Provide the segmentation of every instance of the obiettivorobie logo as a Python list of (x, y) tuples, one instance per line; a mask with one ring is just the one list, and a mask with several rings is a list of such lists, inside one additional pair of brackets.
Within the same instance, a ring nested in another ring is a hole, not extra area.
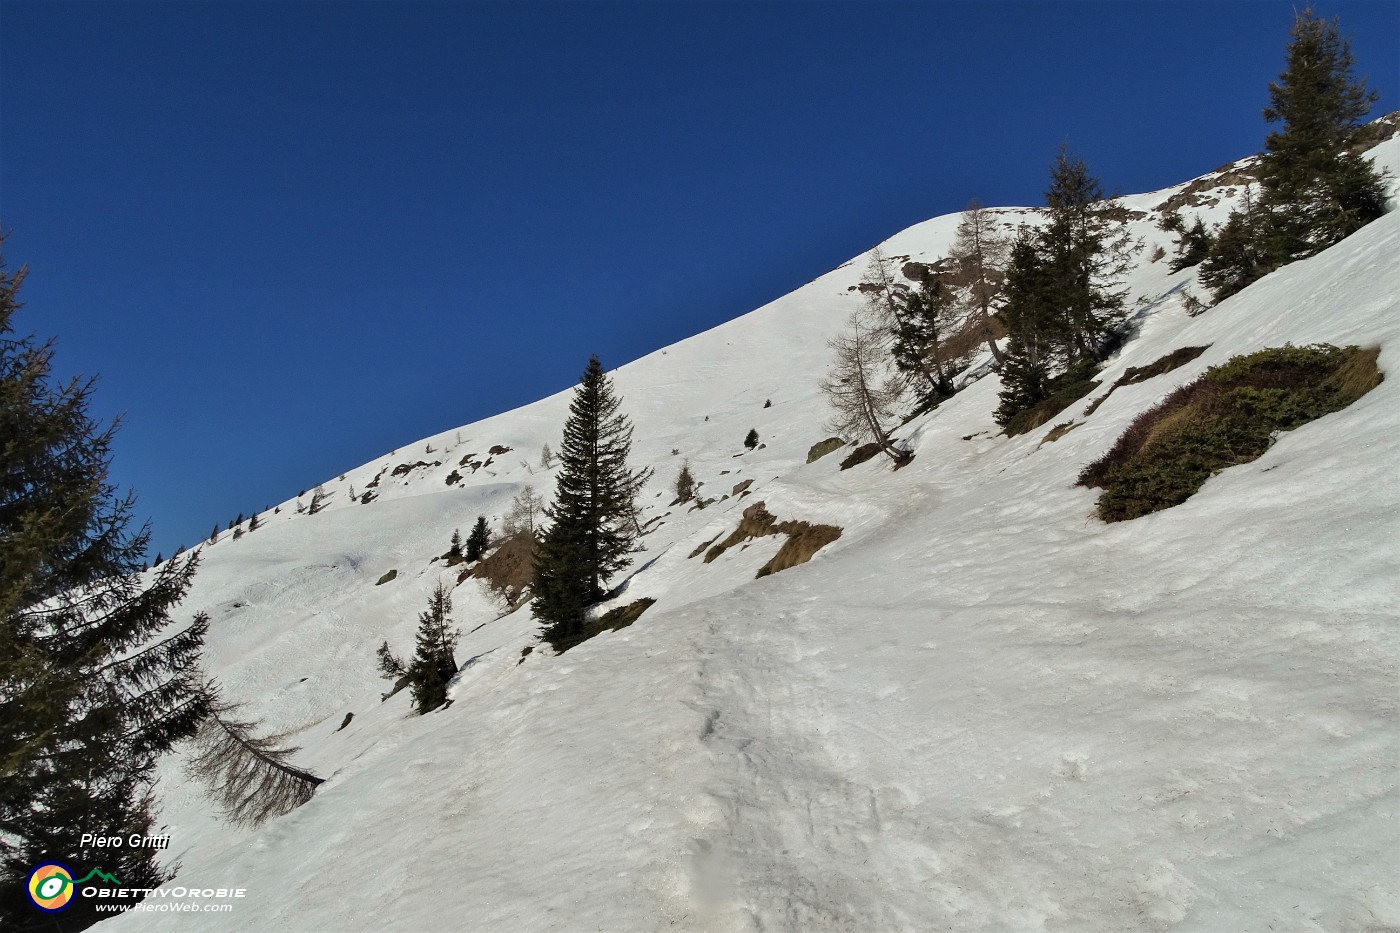
[(38, 910), (53, 914), (69, 907), (76, 895), (96, 902), (95, 909), (100, 913), (120, 913), (128, 910), (182, 912), (228, 912), (234, 907), (229, 900), (248, 896), (245, 888), (202, 888), (181, 886), (146, 888), (124, 888), (116, 877), (96, 867), (81, 878), (74, 879), (72, 869), (60, 862), (44, 862), (33, 869), (29, 875), (27, 891), (31, 901)]
[(84, 878), (75, 880), (69, 867), (59, 862), (46, 862), (36, 867), (30, 874), (27, 887), (29, 896), (36, 907), (50, 913), (61, 911), (70, 906), (76, 887), (96, 878), (113, 885), (121, 885), (117, 878), (95, 867)]

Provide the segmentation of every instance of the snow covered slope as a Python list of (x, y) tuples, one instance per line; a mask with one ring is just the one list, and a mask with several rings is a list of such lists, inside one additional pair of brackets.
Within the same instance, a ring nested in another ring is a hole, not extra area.
[[(539, 446), (557, 443), (568, 393), (410, 445), (327, 483), (331, 507), (311, 517), (285, 502), (258, 532), (211, 546), (185, 609), (210, 611), (209, 667), (231, 695), (303, 747), (299, 762), (329, 779), (307, 805), (252, 832), (223, 826), (171, 759), (160, 789), (180, 885), (247, 888), (230, 914), (135, 913), (110, 922), (117, 928), (292, 930), (1356, 930), (1400, 928), (1400, 831), (1397, 827), (1397, 582), (1400, 578), (1400, 211), (1322, 254), (1279, 271), (1195, 319), (1180, 304), (1195, 275), (1149, 262), (1158, 207), (1181, 187), (1127, 199), (1145, 247), (1131, 278), (1137, 335), (1103, 371), (1104, 382), (1186, 344), (1211, 348), (1184, 368), (1118, 391), (1063, 439), (997, 436), (991, 418), (998, 385), (991, 375), (902, 430), (918, 457), (896, 474), (877, 461), (840, 473), (836, 455), (805, 463), (826, 416), (816, 385), (827, 364), (826, 342), (858, 300), (863, 256), (766, 307), (619, 369), (615, 380), (636, 426), (635, 462), (657, 467), (645, 517), (658, 519), (619, 601), (659, 600), (636, 624), (555, 657), (537, 649), (528, 609), (503, 616), (473, 581), (454, 590), (462, 667), (449, 708), (416, 718), (404, 693), (381, 703), (373, 649), (383, 640), (406, 650), (431, 586), (456, 575), (431, 562), (481, 512), (496, 520), (525, 482), (549, 493)], [(1180, 384), (1231, 356), (1287, 342), (1379, 345), (1387, 381), (1350, 408), (1283, 436), (1261, 460), (1223, 472), (1183, 506), (1111, 527), (1092, 517), (1094, 494), (1072, 484), (1138, 414)], [(764, 538), (708, 564), (687, 555), (737, 523), (740, 509), (760, 499), (779, 517), (839, 524), (845, 533), (807, 564), (755, 581), (779, 540)], [(948, 249), (957, 217), (939, 217), (883, 243), (884, 254), (932, 261)], [(665, 507), (682, 457), (712, 497), (752, 479), (751, 495), (690, 512)], [(1400, 167), (1400, 139), (1372, 151), (1383, 166)], [(1223, 212), (1236, 191), (1220, 187), (1216, 205), (1185, 208)], [(753, 427), (766, 446), (746, 453), (741, 439)], [(374, 502), (350, 501), (378, 477)], [(1035, 212), (1005, 209), (1009, 225)]]

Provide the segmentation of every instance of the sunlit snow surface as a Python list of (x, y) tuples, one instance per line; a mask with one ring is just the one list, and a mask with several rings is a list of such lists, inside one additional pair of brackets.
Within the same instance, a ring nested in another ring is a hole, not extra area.
[[(406, 652), (452, 533), (484, 512), (495, 522), (525, 481), (547, 494), (553, 481), (537, 464), (542, 443), (557, 446), (568, 394), (412, 444), (330, 482), (331, 508), (303, 517), (287, 502), (262, 530), (209, 547), (185, 611), (212, 614), (207, 663), (228, 694), (303, 748), (297, 761), (329, 779), (309, 804), (252, 832), (224, 826), (171, 759), (160, 787), (180, 885), (247, 888), (231, 914), (131, 914), (113, 928), (291, 930), (1368, 930), (1400, 927), (1400, 833), (1397, 829), (1397, 593), (1400, 565), (1400, 213), (1392, 213), (1328, 252), (1285, 268), (1196, 319), (1182, 312), (1181, 288), (1204, 289), (1145, 256), (1169, 237), (1141, 219), (1142, 261), (1131, 277), (1139, 334), (1103, 372), (1104, 383), (1183, 345), (1212, 345), (1203, 356), (1170, 374), (1118, 390), (1073, 432), (1039, 447), (1047, 428), (1011, 440), (994, 434), (995, 375), (903, 429), (918, 457), (897, 474), (878, 461), (839, 473), (839, 453), (805, 464), (826, 416), (816, 385), (827, 364), (826, 342), (856, 302), (864, 257), (753, 313), (624, 367), (615, 376), (636, 429), (635, 461), (656, 467), (645, 518), (665, 516), (618, 601), (659, 600), (635, 625), (556, 657), (540, 649), (518, 664), (536, 629), (527, 609), (502, 618), (472, 581), (454, 591), (463, 668), (449, 709), (415, 718), (404, 693), (382, 703), (373, 650), (383, 640)], [(1185, 505), (1123, 524), (1102, 525), (1075, 477), (1143, 410), (1214, 363), (1285, 341), (1378, 344), (1387, 381), (1350, 408), (1284, 435), (1260, 460), (1219, 474)], [(740, 509), (760, 499), (779, 517), (834, 523), (846, 532), (807, 565), (754, 581), (779, 541), (765, 538), (707, 565), (686, 555), (736, 523)], [(683, 456), (711, 497), (753, 478), (752, 495), (695, 512), (665, 506)], [(946, 251), (958, 218), (945, 216), (892, 237), (884, 253), (931, 261)], [(383, 466), (443, 462), (381, 483), (376, 503), (349, 503)], [(494, 445), (515, 448), (474, 474), (457, 463)], [(1157, 206), (1172, 190), (1128, 199), (1140, 211)], [(1400, 140), (1373, 152), (1394, 172)], [(756, 427), (766, 448), (745, 454), (742, 438)]]

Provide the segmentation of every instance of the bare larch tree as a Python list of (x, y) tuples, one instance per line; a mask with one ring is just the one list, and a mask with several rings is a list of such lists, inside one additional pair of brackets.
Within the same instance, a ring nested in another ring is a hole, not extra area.
[(909, 453), (896, 447), (884, 425), (904, 391), (905, 381), (890, 372), (890, 332), (875, 317), (873, 309), (867, 306), (851, 314), (847, 328), (828, 343), (834, 355), (827, 377), (819, 384), (833, 411), (828, 428), (846, 439), (872, 441), (897, 464), (910, 459)]
[(980, 332), (998, 366), (1004, 361), (1004, 353), (997, 347), (991, 324), (991, 306), (1001, 292), (1004, 279), (1004, 270), (1009, 258), (1010, 240), (997, 232), (991, 216), (975, 197), (967, 206), (958, 225), (950, 255), (954, 261), (961, 302), (980, 328)]
[(272, 817), (287, 813), (309, 800), (322, 779), (289, 763), (298, 748), (277, 747), (282, 736), (256, 737), (254, 733), (259, 723), (239, 720), (237, 704), (215, 703), (196, 737), (197, 753), (188, 766), (190, 773), (208, 786), (230, 822), (238, 825), (255, 826)]

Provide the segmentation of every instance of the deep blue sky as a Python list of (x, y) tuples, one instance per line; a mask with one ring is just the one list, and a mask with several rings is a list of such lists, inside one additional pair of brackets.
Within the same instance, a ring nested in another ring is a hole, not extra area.
[[(592, 351), (613, 367), (777, 298), (902, 228), (980, 197), (987, 205), (1039, 204), (1053, 151), (1066, 139), (1111, 190), (1127, 193), (1173, 185), (1262, 147), (1267, 83), (1281, 70), (1293, 3), (643, 4), (20, 3), (0, 2), (0, 221), (11, 231), (6, 260), (31, 265), (19, 327), (58, 339), (60, 374), (100, 373), (96, 415), (125, 414), (113, 471), (155, 523), (157, 549), (201, 540), (214, 522), (273, 503), (414, 439), (531, 401), (572, 384)], [(1376, 114), (1400, 107), (1400, 3), (1320, 3), (1352, 36), (1360, 70), (1383, 95)]]

